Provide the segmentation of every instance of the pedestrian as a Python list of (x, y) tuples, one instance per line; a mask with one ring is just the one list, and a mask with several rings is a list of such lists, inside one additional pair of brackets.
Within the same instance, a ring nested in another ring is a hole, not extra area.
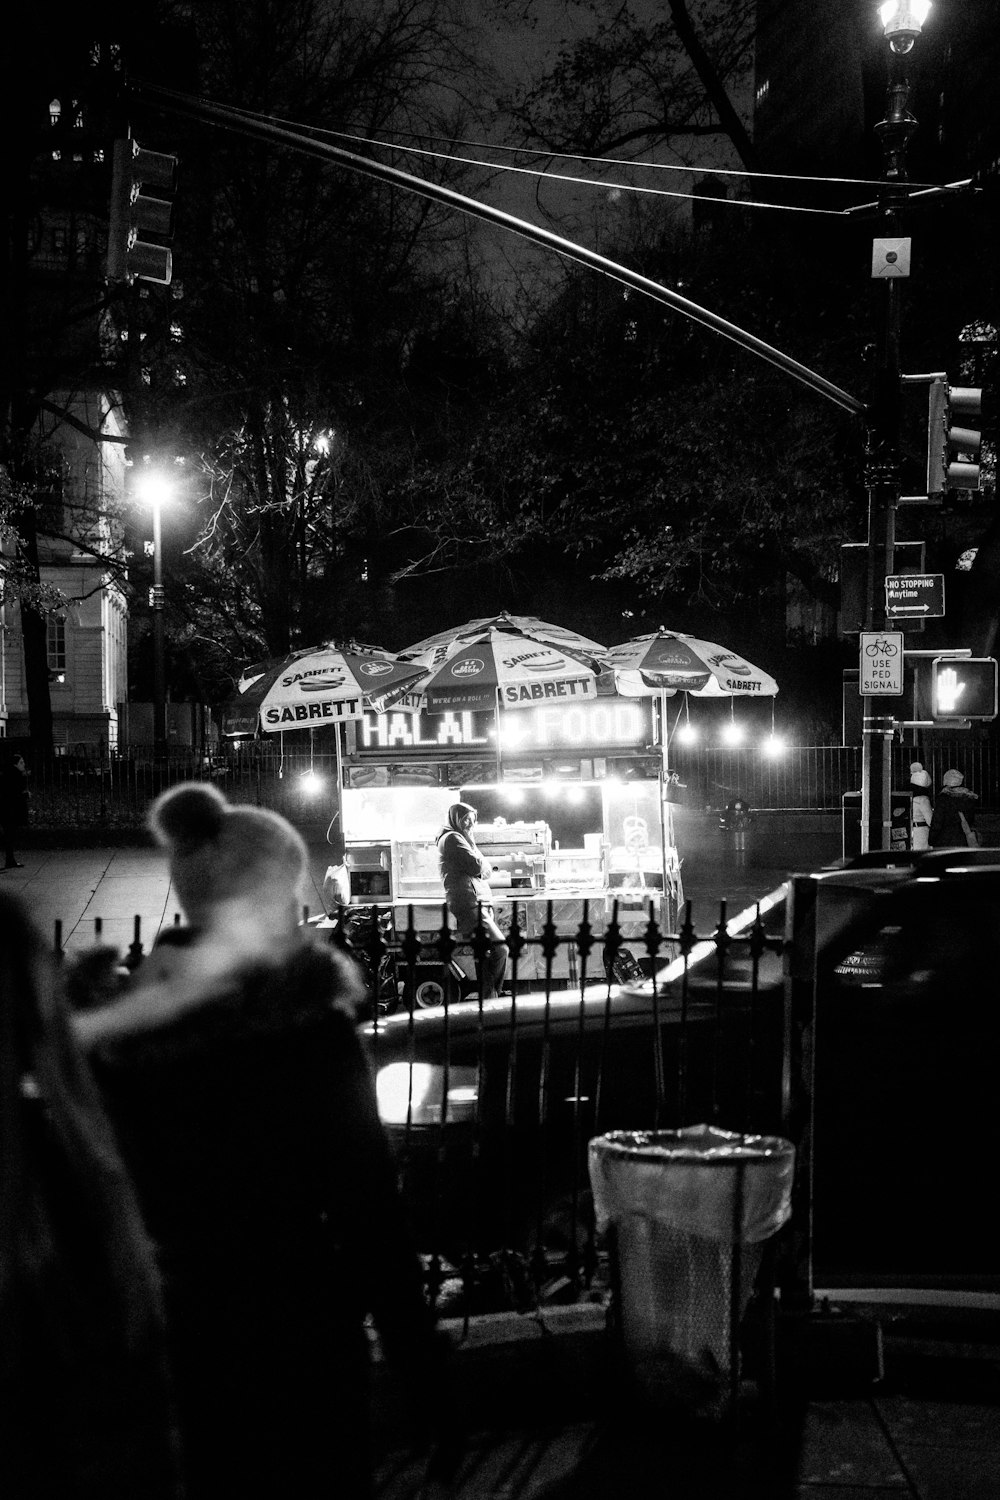
[(169, 857), (170, 872), (188, 927), (170, 930), (110, 1004), (77, 1015), (161, 1258), (190, 1500), (334, 1494), (347, 1497), (370, 1496), (368, 1314), (372, 1315), (387, 1356), (401, 1367), (413, 1408), (441, 1377), (420, 1263), (410, 1241), (389, 1143), (378, 1116), (373, 1079), (355, 1027), (355, 1006), (364, 996), (353, 965), (299, 921), (307, 854), (301, 837), (284, 818), (270, 811), (229, 805), (215, 785), (188, 783), (163, 792), (151, 809), (151, 830)]
[(488, 879), (491, 867), (476, 845), (474, 831), (478, 816), (476, 808), (459, 801), (449, 808), (446, 827), (438, 834), (439, 867), (448, 908), (455, 920), (459, 936), (466, 943), (473, 942), (480, 922), (490, 941), (489, 955), (483, 967), (480, 998), (494, 998), (499, 995), (506, 969), (509, 952), (504, 935), (495, 918), (492, 893)]
[(720, 815), (719, 828), (725, 834), (724, 852), (737, 869), (745, 869), (748, 861), (749, 832), (755, 821), (755, 816), (747, 800), (738, 794), (730, 800)]
[(74, 1037), (55, 962), (18, 900), (0, 892), (0, 1493), (15, 1500), (173, 1500), (181, 1495), (177, 1426), (170, 1385), (162, 1296), (154, 1250), (97, 1088)]
[(920, 762), (915, 762), (910, 765), (911, 814), (910, 845), (912, 851), (923, 850), (929, 848), (929, 837), (932, 814), (932, 806), (928, 791), (932, 784), (930, 774), (925, 770)]
[(955, 769), (947, 769), (942, 778), (942, 788), (936, 800), (930, 825), (929, 842), (932, 848), (978, 847), (978, 838), (975, 828), (975, 810), (978, 799), (977, 795), (965, 786), (963, 773)]
[(27, 824), (29, 801), (28, 778), (23, 756), (10, 747), (3, 746), (0, 761), (0, 824), (3, 836), (5, 870), (24, 867), (16, 856), (15, 846), (17, 836)]

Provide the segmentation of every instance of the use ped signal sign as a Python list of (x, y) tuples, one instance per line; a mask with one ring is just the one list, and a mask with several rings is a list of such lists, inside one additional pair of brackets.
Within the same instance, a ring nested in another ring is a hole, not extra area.
[(902, 634), (895, 632), (873, 632), (860, 634), (859, 691), (864, 696), (902, 696), (904, 690), (903, 673), (904, 655)]

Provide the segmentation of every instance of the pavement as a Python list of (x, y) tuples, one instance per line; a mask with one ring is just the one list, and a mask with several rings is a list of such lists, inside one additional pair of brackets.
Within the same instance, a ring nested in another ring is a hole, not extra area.
[[(18, 853), (24, 867), (0, 872), (3, 887), (21, 897), (38, 929), (66, 952), (72, 952), (102, 942), (125, 952), (137, 940), (147, 953), (161, 928), (180, 920), (180, 908), (170, 878), (165, 855), (153, 846), (89, 848), (29, 848)], [(770, 854), (766, 862), (754, 860), (737, 867), (712, 846), (707, 849), (696, 848), (682, 863), (683, 894), (691, 903), (697, 930), (710, 932), (717, 924), (720, 899), (726, 899), (730, 917), (779, 884), (793, 868), (815, 868), (828, 851), (807, 846), (783, 851), (783, 864)], [(330, 857), (326, 844), (309, 841), (309, 875), (305, 903), (310, 916), (323, 913), (322, 882)]]
[[(545, 1400), (537, 1407), (535, 1420), (504, 1430), (481, 1425), (466, 1437), (452, 1484), (444, 1493), (456, 1500), (660, 1500), (995, 1500), (1000, 1491), (1000, 1362), (985, 1365), (891, 1370), (887, 1364), (886, 1380), (872, 1393), (806, 1398), (786, 1406), (776, 1420), (744, 1420), (735, 1434), (654, 1410), (638, 1410), (624, 1419), (596, 1413), (588, 1420), (547, 1421)], [(418, 1500), (423, 1465), (404, 1451), (381, 1454), (376, 1476), (376, 1500)]]
[[(71, 954), (100, 942), (123, 952), (138, 940), (147, 954), (161, 928), (181, 920), (180, 907), (170, 879), (166, 857), (159, 849), (148, 847), (28, 849), (18, 855), (23, 867), (2, 871), (2, 888), (19, 896), (38, 929), (63, 951)], [(322, 913), (321, 886), (327, 862), (325, 850), (310, 848), (310, 877), (306, 900), (311, 916)]]

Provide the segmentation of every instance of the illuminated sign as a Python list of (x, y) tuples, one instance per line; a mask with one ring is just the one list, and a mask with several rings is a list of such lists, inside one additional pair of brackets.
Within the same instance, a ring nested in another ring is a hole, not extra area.
[(466, 748), (481, 749), (493, 744), (493, 713), (453, 712), (432, 714), (389, 711), (381, 714), (365, 713), (357, 727), (357, 751), (362, 752), (390, 752), (394, 755), (407, 753)]
[(931, 696), (933, 719), (988, 720), (995, 718), (997, 713), (997, 661), (992, 658), (954, 658), (936, 657), (932, 663)]
[[(583, 702), (553, 702), (524, 707), (511, 714), (500, 714), (500, 744), (504, 759), (542, 754), (554, 751), (628, 750), (648, 747), (652, 740), (652, 713), (650, 699), (626, 699), (609, 696)], [(491, 712), (404, 713), (391, 711), (383, 714), (364, 713), (356, 727), (356, 752), (359, 756), (404, 759), (409, 755), (440, 758), (443, 751), (493, 749), (495, 714)]]
[(501, 747), (504, 755), (529, 755), (555, 750), (577, 750), (582, 752), (592, 748), (636, 748), (648, 746), (651, 739), (651, 714), (649, 701), (607, 697), (568, 705), (541, 705), (501, 719)]

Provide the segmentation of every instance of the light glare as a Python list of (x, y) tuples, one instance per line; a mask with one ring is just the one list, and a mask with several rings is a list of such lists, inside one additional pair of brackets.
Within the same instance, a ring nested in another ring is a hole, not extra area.
[(159, 507), (170, 502), (174, 493), (174, 486), (171, 480), (157, 471), (147, 471), (136, 477), (135, 492), (141, 500), (155, 507)]

